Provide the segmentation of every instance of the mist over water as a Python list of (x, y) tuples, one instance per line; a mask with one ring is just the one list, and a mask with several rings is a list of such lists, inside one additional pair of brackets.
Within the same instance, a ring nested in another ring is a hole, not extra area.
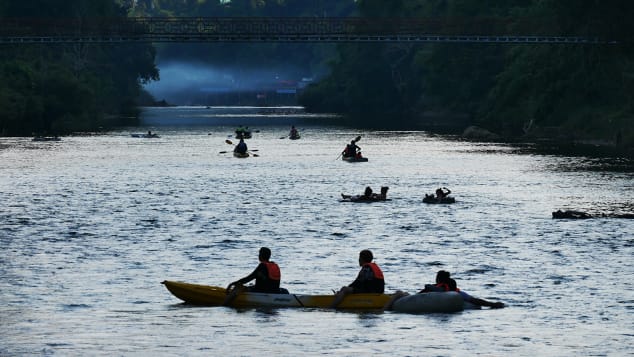
[(199, 63), (170, 61), (163, 63), (159, 62), (160, 80), (145, 85), (145, 89), (153, 95), (156, 100), (166, 100), (169, 104), (184, 105), (207, 105), (209, 95), (265, 92), (278, 87), (285, 82), (292, 81), (301, 81), (302, 77), (297, 70), (287, 67), (283, 69), (265, 68), (251, 68), (233, 67), (229, 65), (225, 67), (214, 67), (207, 64)]
[[(179, 117), (192, 122), (207, 108), (153, 108), (144, 113), (156, 124), (163, 118), (172, 125), (131, 128), (98, 136), (65, 137), (59, 142), (33, 142), (28, 138), (0, 138), (0, 247), (0, 356), (48, 355), (334, 355), (456, 355), (531, 356), (630, 355), (634, 326), (634, 219), (553, 220), (550, 213), (557, 209), (630, 209), (634, 198), (634, 172), (632, 162), (619, 162), (617, 171), (603, 160), (538, 153), (528, 145), (468, 142), (418, 131), (364, 131), (305, 122), (297, 126), (303, 138), (295, 141), (286, 139), (290, 126), (302, 120), (291, 115), (268, 124), (266, 116), (223, 117), (219, 125), (173, 126)], [(322, 294), (350, 283), (358, 271), (357, 256), (360, 249), (371, 249), (386, 278), (386, 291), (405, 290), (412, 293), (433, 280), (438, 269), (450, 270), (461, 288), (474, 296), (506, 303), (505, 309), (422, 315), (372, 312), (359, 313), (316, 309), (242, 309), (184, 306), (159, 283), (164, 279), (223, 286), (250, 273), (255, 267), (260, 246), (268, 246), (282, 271), (282, 285), (293, 293)], [(259, 131), (247, 143), (259, 156), (239, 160), (226, 153), (233, 147), (226, 142), (239, 122)], [(390, 186), (387, 202), (360, 204), (340, 202), (340, 193), (360, 194), (366, 186)], [(349, 164), (337, 157), (346, 143), (358, 135), (367, 163)], [(458, 203), (451, 205), (425, 205), (421, 197), (439, 186), (449, 186)], [(158, 139), (132, 138), (130, 132), (158, 132)]]

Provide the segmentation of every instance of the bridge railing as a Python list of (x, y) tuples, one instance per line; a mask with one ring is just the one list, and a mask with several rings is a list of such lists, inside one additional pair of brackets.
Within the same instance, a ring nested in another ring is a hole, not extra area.
[(391, 39), (395, 40), (404, 39), (448, 38), (472, 38), (504, 36), (526, 37), (545, 35), (530, 30), (535, 29), (554, 31), (549, 36), (561, 38), (575, 36), (558, 32), (557, 27), (550, 24), (543, 25), (546, 20), (498, 18), (333, 18), (301, 17), (163, 17), (134, 17), (125, 18), (0, 18), (0, 42), (7, 42), (40, 38), (54, 41), (146, 41), (150, 42), (181, 41), (319, 41)]

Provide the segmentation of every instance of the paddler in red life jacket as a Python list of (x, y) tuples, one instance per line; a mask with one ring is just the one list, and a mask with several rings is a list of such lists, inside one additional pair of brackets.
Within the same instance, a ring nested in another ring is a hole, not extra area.
[(357, 277), (350, 285), (342, 287), (336, 294), (332, 304), (331, 303), (331, 308), (335, 308), (339, 305), (346, 295), (360, 293), (383, 293), (385, 284), (383, 274), (378, 265), (372, 262), (373, 258), (373, 253), (369, 250), (362, 250), (359, 254), (359, 263), (361, 269)]
[(420, 291), (420, 293), (436, 291), (437, 292), (441, 292), (450, 291), (450, 272), (443, 270), (439, 270), (436, 275), (436, 284), (432, 285), (433, 284), (426, 284), (423, 290)]
[(352, 157), (361, 158), (361, 151), (360, 153), (361, 148), (360, 147), (356, 145), (356, 141), (352, 140), (350, 144), (346, 145), (346, 147), (342, 153), (343, 157)]
[[(273, 294), (288, 293), (285, 289), (280, 289), (281, 272), (279, 267), (274, 261), (269, 261), (271, 254), (271, 250), (265, 246), (259, 249), (259, 264), (251, 274), (243, 278), (233, 282), (228, 285), (227, 290), (228, 294), (224, 304), (228, 304), (239, 292), (245, 290), (250, 292), (267, 293)], [(240, 289), (241, 286), (253, 280), (255, 279), (255, 285), (248, 286), (244, 289)]]

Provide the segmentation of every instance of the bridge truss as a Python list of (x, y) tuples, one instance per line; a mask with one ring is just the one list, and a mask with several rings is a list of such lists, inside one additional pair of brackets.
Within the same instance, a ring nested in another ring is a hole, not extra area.
[(37, 18), (0, 18), (0, 44), (113, 43), (146, 42), (352, 42), (411, 42), (434, 43), (503, 43), (526, 44), (607, 44), (616, 42), (587, 36), (549, 35), (532, 34), (523, 28), (543, 28), (529, 20), (512, 20), (514, 33), (525, 33), (512, 35), (506, 34), (512, 19), (494, 18), (460, 19), (412, 18), (314, 18), (310, 17), (256, 18), (249, 17), (231, 18), (221, 17), (169, 18), (138, 17), (121, 19), (105, 18), (75, 18), (71, 19)]

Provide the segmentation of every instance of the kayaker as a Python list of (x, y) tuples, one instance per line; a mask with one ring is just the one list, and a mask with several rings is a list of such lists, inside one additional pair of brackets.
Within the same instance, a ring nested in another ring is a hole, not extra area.
[(245, 137), (247, 132), (248, 132), (248, 127), (245, 127), (241, 125), (235, 130), (236, 137), (239, 139), (241, 139)]
[(350, 144), (346, 145), (346, 147), (342, 153), (343, 158), (344, 157), (355, 157), (359, 158), (361, 157), (361, 153), (360, 152), (361, 148), (360, 147), (356, 145), (356, 141), (352, 140)]
[(377, 264), (372, 262), (373, 258), (373, 255), (371, 251), (366, 249), (361, 251), (359, 254), (359, 263), (361, 269), (357, 277), (350, 285), (342, 287), (335, 295), (331, 308), (335, 308), (339, 305), (346, 295), (350, 294), (365, 293), (383, 293), (385, 284), (383, 273)]
[(248, 150), (248, 148), (246, 142), (241, 138), (239, 142), (234, 149), (234, 152), (241, 154), (245, 154)]
[(293, 125), (290, 130), (290, 132), (289, 136), (292, 138), (294, 138), (298, 136), (298, 132), (296, 128)]
[(224, 305), (226, 305), (231, 302), (238, 292), (245, 289), (240, 289), (241, 286), (255, 279), (255, 285), (245, 287), (246, 291), (253, 292), (278, 294), (287, 292), (280, 289), (280, 284), (281, 274), (279, 266), (274, 262), (269, 260), (271, 255), (271, 250), (266, 247), (261, 247), (259, 251), (259, 263), (255, 270), (249, 275), (243, 278), (229, 284), (226, 290), (229, 292), (225, 300)]

